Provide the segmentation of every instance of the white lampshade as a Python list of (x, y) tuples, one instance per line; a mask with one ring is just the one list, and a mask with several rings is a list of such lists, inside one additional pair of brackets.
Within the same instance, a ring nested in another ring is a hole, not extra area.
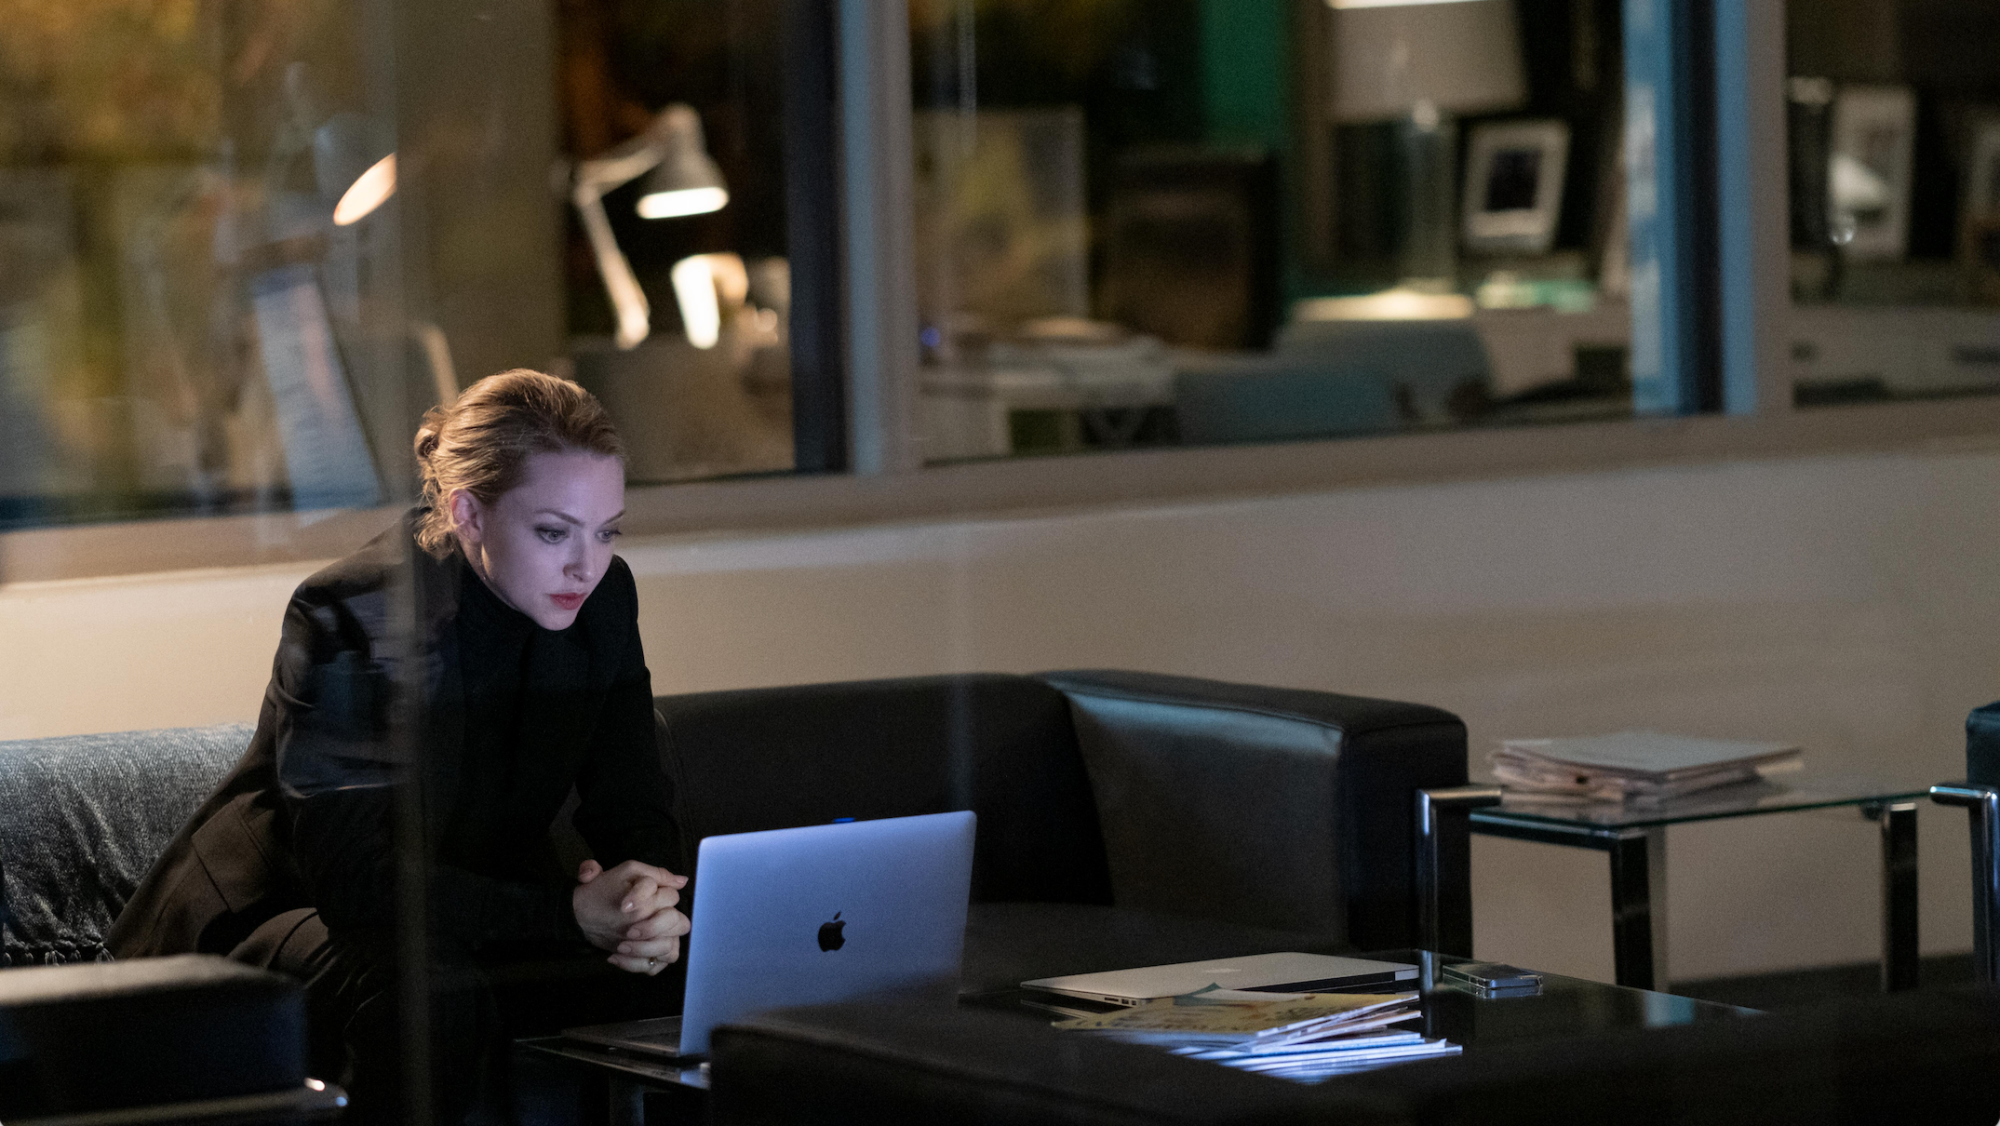
[(1327, 0), (1334, 11), (1333, 118), (1341, 122), (1372, 122), (1406, 117), (1426, 103), (1440, 113), (1461, 114), (1507, 110), (1521, 106), (1526, 96), (1517, 17), (1513, 0)]
[(652, 169), (636, 207), (640, 216), (651, 219), (673, 218), (715, 212), (727, 204), (729, 197), (721, 170), (706, 150), (704, 134), (697, 113), (683, 105), (674, 105), (661, 112), (652, 131), (660, 162)]

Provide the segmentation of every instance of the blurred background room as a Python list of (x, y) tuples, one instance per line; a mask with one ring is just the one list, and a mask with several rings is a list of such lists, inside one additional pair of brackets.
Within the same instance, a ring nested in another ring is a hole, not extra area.
[[(626, 539), (657, 693), (981, 670), (1119, 667), (1422, 701), (1464, 717), (1477, 764), (1498, 739), (1637, 728), (1800, 743), (1826, 767), (1940, 781), (1962, 774), (1963, 716), (2000, 693), (2000, 9), (1982, 0), (551, 0), (0, 0), (0, 739), (253, 720), (288, 591), (387, 526), (416, 495), (410, 439), (421, 413), (483, 376), (519, 365), (571, 376), (604, 400), (629, 445)], [(1676, 828), (1672, 972), (1686, 980), (1866, 963), (1879, 943), (1872, 829), (1834, 819)], [(1474, 856), (1479, 955), (1610, 980), (1602, 861), (1516, 841), (1481, 839)], [(1969, 948), (1964, 825), (1940, 811), (1922, 820), (1924, 950), (1954, 956)]]

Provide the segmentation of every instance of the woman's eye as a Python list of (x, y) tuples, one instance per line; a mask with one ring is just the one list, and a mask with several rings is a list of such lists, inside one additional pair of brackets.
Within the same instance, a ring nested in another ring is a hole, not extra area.
[(562, 528), (545, 526), (536, 529), (537, 534), (544, 542), (552, 544), (559, 543), (566, 537), (566, 530)]
[(613, 542), (622, 535), (622, 530), (618, 529), (609, 529), (598, 532), (598, 536), (600, 542), (608, 544)]

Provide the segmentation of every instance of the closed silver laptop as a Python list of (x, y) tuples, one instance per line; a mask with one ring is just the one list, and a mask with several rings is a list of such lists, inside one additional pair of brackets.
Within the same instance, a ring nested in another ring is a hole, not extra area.
[(1390, 993), (1415, 987), (1418, 969), (1415, 965), (1338, 956), (1284, 952), (1023, 981), (1022, 988), (1118, 1005), (1135, 1005), (1154, 999), (1184, 995), (1216, 985), (1225, 989), (1279, 992), (1347, 991), (1376, 988)]
[(969, 811), (708, 837), (702, 841), (697, 862), (698, 888), (686, 950), (687, 982), (682, 1017), (564, 1030), (566, 1038), (676, 1059), (705, 1055), (714, 1027), (761, 1010), (874, 996), (932, 999), (950, 1005), (957, 991), (970, 886), (975, 816)]

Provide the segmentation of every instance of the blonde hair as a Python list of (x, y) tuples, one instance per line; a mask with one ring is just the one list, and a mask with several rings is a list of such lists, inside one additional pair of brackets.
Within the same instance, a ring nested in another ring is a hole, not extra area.
[(415, 529), (419, 546), (438, 556), (451, 546), (454, 527), (449, 497), (461, 489), (487, 504), (519, 484), (528, 458), (533, 454), (578, 451), (625, 459), (625, 450), (609, 415), (595, 397), (574, 382), (528, 369), (515, 369), (484, 378), (462, 392), (454, 402), (428, 410), (414, 440), (425, 508)]

